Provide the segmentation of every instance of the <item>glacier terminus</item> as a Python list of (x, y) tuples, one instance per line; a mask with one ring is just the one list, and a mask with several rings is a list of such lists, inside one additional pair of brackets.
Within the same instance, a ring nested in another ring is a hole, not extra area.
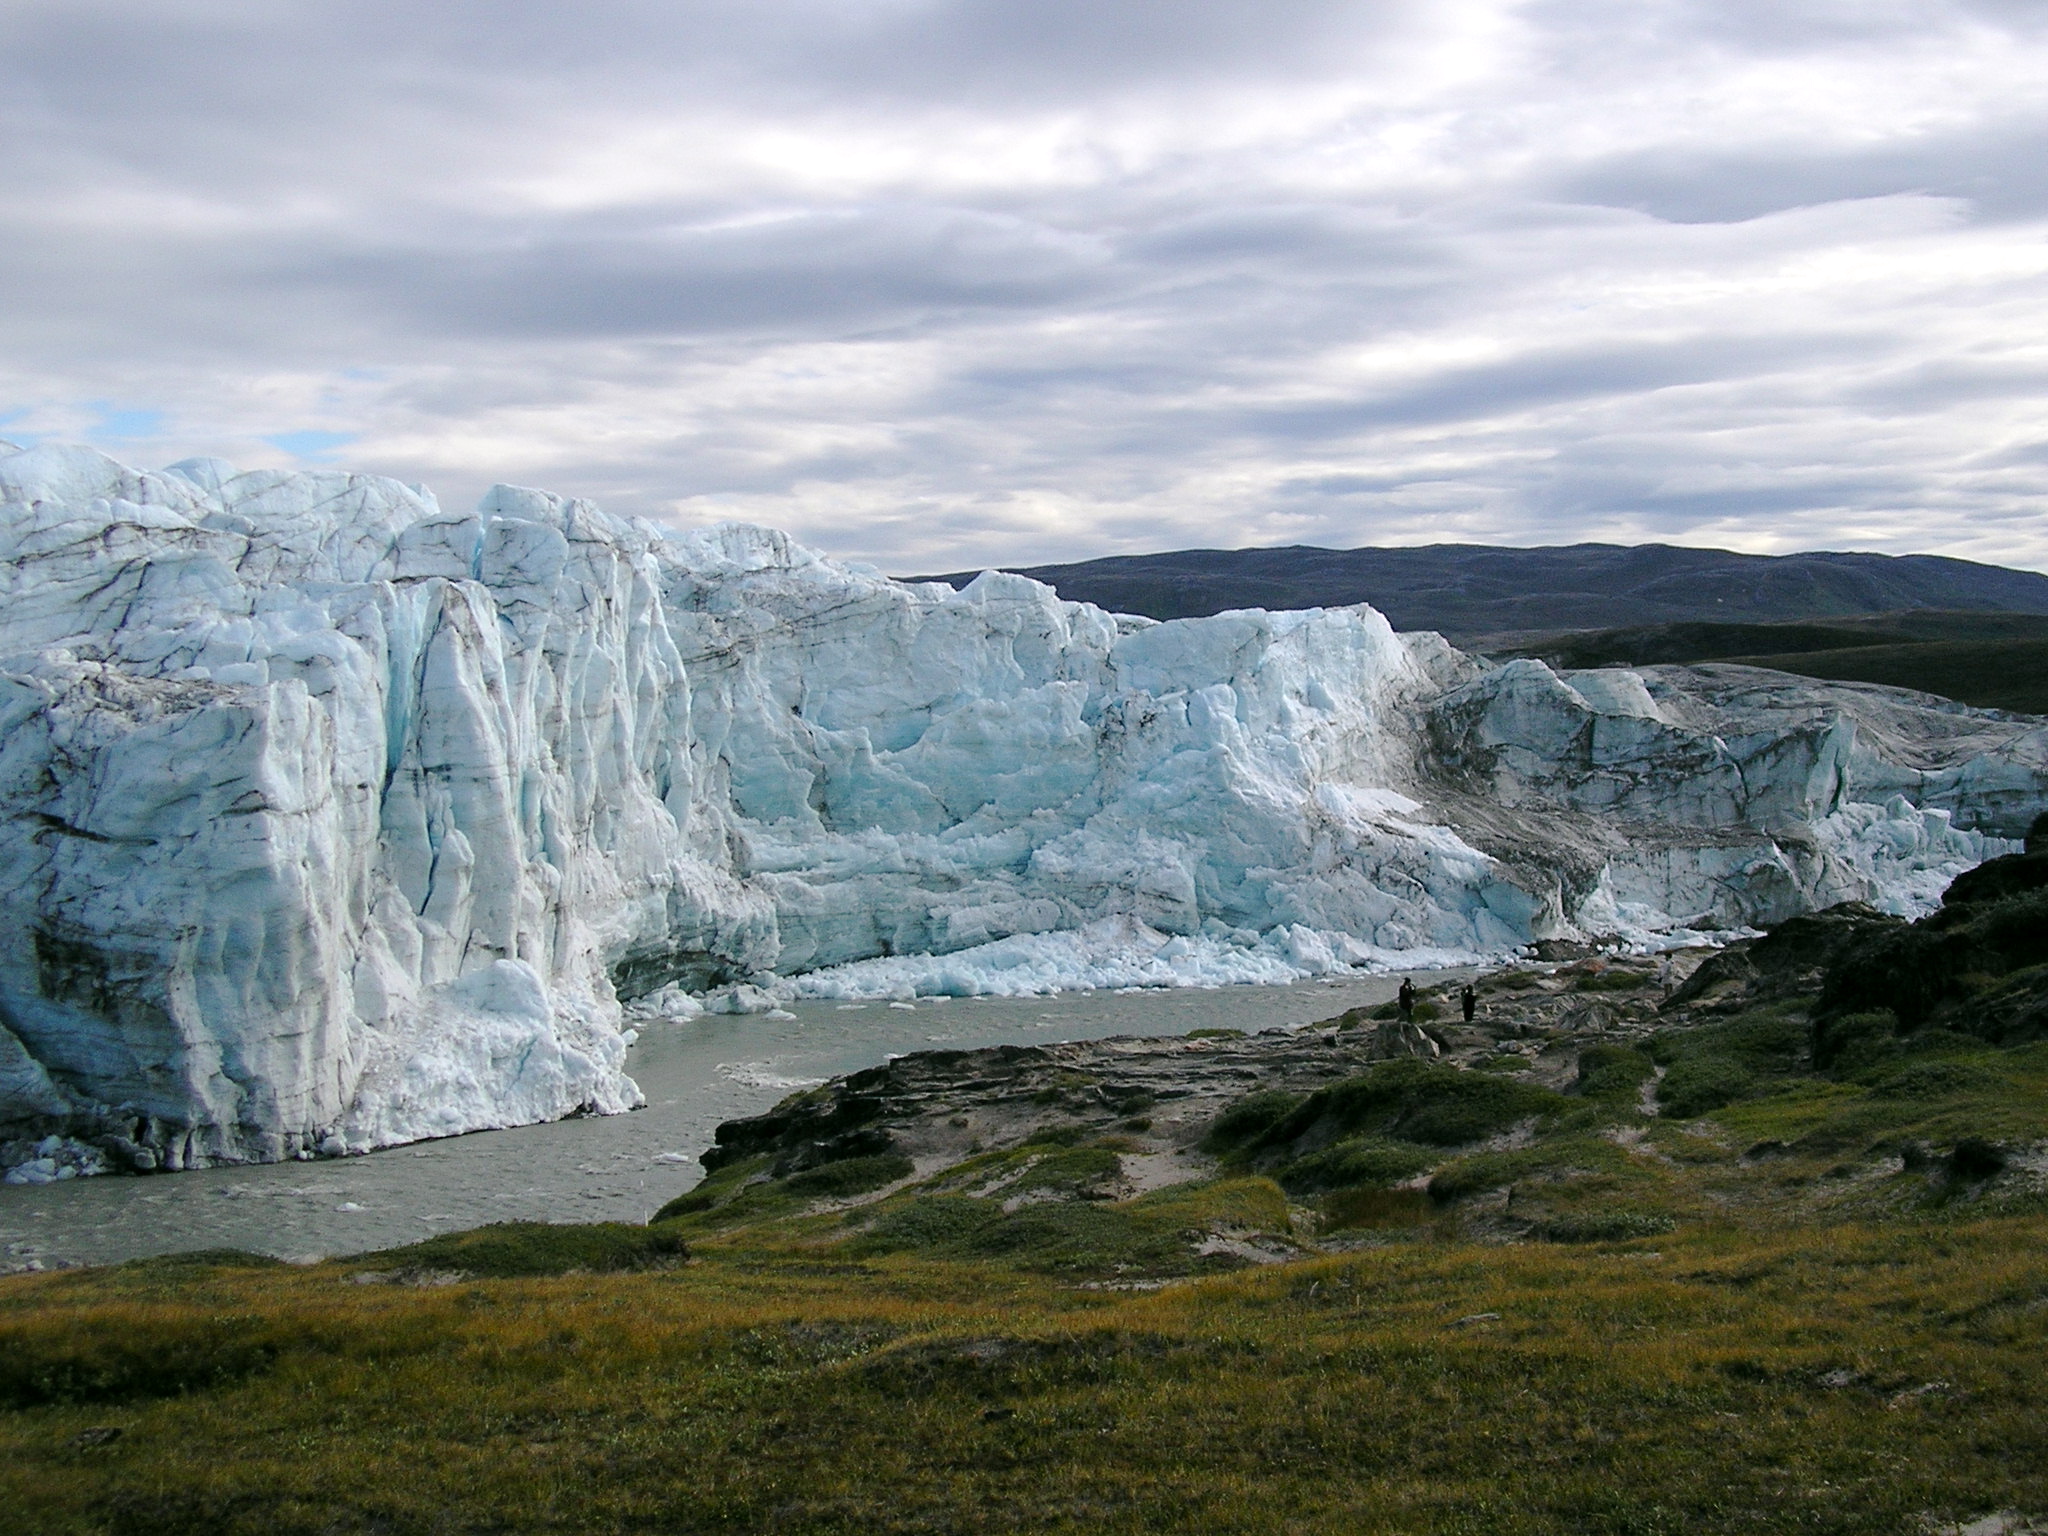
[(0, 448), (0, 1140), (34, 1177), (342, 1153), (637, 1104), (625, 1048), (635, 1018), (784, 1001), (1281, 980), (1343, 969), (1481, 961), (1554, 936), (1666, 945), (1852, 899), (1917, 915), (1957, 871), (2010, 848), (2048, 799), (2048, 720), (1973, 710), (1928, 696), (1721, 665), (1557, 674), (1532, 660), (1495, 665), (1359, 607), (1151, 622), (1065, 601), (1032, 580), (989, 572), (964, 589), (900, 583), (739, 524), (676, 535), (550, 494), (500, 485), (473, 512), (445, 512), (425, 489), (361, 474), (240, 471), (212, 459), (141, 472), (79, 446)]

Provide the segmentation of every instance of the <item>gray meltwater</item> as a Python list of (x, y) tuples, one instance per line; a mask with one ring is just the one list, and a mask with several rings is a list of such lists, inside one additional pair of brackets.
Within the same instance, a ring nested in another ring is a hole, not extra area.
[(109, 1176), (38, 1186), (0, 1186), (0, 1271), (36, 1265), (94, 1264), (200, 1248), (238, 1248), (301, 1259), (400, 1245), (438, 1233), (506, 1220), (641, 1222), (702, 1177), (696, 1159), (722, 1121), (761, 1112), (795, 1089), (912, 1051), (1178, 1033), (1205, 1027), (1259, 1029), (1312, 1022), (1392, 997), (1398, 977), (1374, 976), (1204, 990), (1069, 993), (1047, 998), (918, 1000), (914, 1006), (810, 1002), (794, 1005), (795, 1018), (713, 1017), (651, 1027), (630, 1051), (629, 1069), (649, 1101), (639, 1112), (465, 1135), (354, 1158), (215, 1169), (150, 1177)]

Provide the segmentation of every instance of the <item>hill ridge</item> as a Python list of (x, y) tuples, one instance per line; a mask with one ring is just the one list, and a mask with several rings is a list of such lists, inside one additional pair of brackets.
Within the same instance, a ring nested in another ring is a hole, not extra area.
[[(1457, 641), (1563, 631), (1722, 620), (1752, 623), (1850, 617), (1924, 609), (2048, 613), (2048, 575), (1935, 554), (1892, 555), (1823, 550), (1773, 556), (1683, 545), (1586, 543), (1521, 547), (1453, 543), (1341, 550), (1295, 545), (1229, 550), (1203, 548), (1045, 565), (1000, 567), (1045, 582), (1069, 599), (1159, 619), (1205, 616), (1235, 608), (1301, 609), (1371, 603), (1400, 630), (1434, 629)], [(978, 571), (902, 578), (964, 586)]]

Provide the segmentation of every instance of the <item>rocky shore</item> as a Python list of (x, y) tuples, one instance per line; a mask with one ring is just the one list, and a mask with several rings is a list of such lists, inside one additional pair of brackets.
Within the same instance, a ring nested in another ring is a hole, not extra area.
[[(1458, 980), (1419, 988), (1412, 1020), (1402, 1020), (1396, 1002), (1348, 1012), (1313, 1025), (1260, 1031), (1204, 1030), (1187, 1035), (911, 1053), (792, 1096), (765, 1114), (722, 1124), (702, 1160), (710, 1176), (704, 1188), (670, 1204), (663, 1216), (709, 1210), (730, 1186), (762, 1186), (853, 1163), (896, 1175), (874, 1189), (847, 1193), (841, 1201), (848, 1209), (1000, 1154), (1098, 1145), (1112, 1154), (1091, 1178), (1025, 1184), (1003, 1195), (1006, 1209), (1062, 1199), (1121, 1201), (1217, 1177), (1226, 1159), (1213, 1134), (1227, 1110), (1257, 1095), (1301, 1099), (1395, 1060), (1482, 1071), (1535, 1088), (1564, 1093), (1579, 1080), (1587, 1052), (1635, 1041), (1672, 1021), (1658, 1012), (1668, 993), (1715, 953), (1702, 948), (1656, 957), (1603, 955), (1503, 969), (1475, 979), (1478, 1006), (1470, 1024), (1460, 1018)], [(990, 1194), (1019, 1181), (996, 1177)]]
[(765, 1114), (719, 1126), (702, 1185), (664, 1207), (655, 1220), (685, 1220), (707, 1236), (768, 1221), (817, 1225), (820, 1240), (961, 1254), (1035, 1251), (1049, 1268), (1169, 1273), (1212, 1260), (1272, 1260), (1434, 1228), (1492, 1240), (1625, 1238), (1733, 1216), (1863, 1219), (1956, 1200), (2000, 1202), (2048, 1193), (2035, 1042), (2048, 1038), (2048, 817), (2027, 846), (1957, 879), (1940, 910), (1913, 924), (1854, 903), (1791, 919), (1731, 947), (1639, 955), (1564, 946), (1473, 978), (1474, 1017), (1462, 1017), (1463, 973), (1417, 990), (1409, 1017), (1393, 1001), (1303, 1026), (907, 1055), (792, 1096)]

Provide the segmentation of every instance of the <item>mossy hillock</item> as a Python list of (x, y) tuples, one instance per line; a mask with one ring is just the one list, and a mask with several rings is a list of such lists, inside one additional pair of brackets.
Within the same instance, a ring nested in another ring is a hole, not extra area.
[(1956, 878), (1938, 910), (1913, 924), (1867, 925), (1865, 934), (1830, 957), (1812, 1012), (1814, 1060), (1826, 1067), (1845, 1055), (1901, 1049), (1912, 1036), (1931, 1029), (1972, 1036), (1993, 1044), (2012, 1045), (2048, 1038), (2048, 852), (2034, 851), (1991, 860)]
[(1443, 1147), (1470, 1143), (1505, 1130), (1524, 1118), (1555, 1115), (1567, 1107), (1561, 1095), (1541, 1087), (1492, 1076), (1477, 1075), (1435, 1063), (1412, 1059), (1385, 1063), (1338, 1084), (1318, 1090), (1246, 1144), (1245, 1154), (1254, 1159), (1281, 1160), (1306, 1154), (1349, 1136), (1373, 1133), (1409, 1143)]
[(514, 1221), (436, 1236), (415, 1244), (375, 1252), (341, 1262), (359, 1277), (398, 1278), (433, 1276), (454, 1279), (560, 1275), (574, 1271), (605, 1273), (673, 1265), (689, 1257), (687, 1244), (670, 1229), (622, 1223), (566, 1224)]

